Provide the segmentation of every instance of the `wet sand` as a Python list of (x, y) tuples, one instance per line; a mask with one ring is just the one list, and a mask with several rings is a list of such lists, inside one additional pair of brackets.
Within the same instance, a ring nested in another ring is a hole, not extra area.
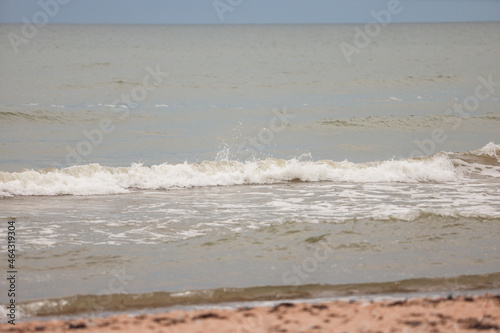
[(0, 324), (0, 332), (175, 332), (236, 332), (240, 333), (277, 332), (487, 332), (500, 332), (500, 295), (485, 294), (481, 296), (449, 298), (428, 298), (377, 302), (371, 301), (337, 301), (326, 303), (307, 304), (299, 303), (282, 303), (273, 307), (240, 308), (232, 310), (218, 309), (187, 311), (175, 311), (166, 313), (136, 316), (120, 315), (107, 318), (99, 318), (72, 320), (68, 321), (28, 322), (19, 323), (15, 325)]

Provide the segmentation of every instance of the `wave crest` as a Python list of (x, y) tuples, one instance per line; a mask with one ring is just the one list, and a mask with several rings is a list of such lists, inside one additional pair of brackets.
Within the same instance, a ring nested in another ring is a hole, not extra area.
[[(62, 169), (26, 170), (18, 172), (0, 172), (0, 196), (25, 195), (89, 195), (126, 193), (134, 189), (164, 189), (203, 186), (225, 186), (251, 184), (270, 184), (294, 181), (314, 182), (321, 181), (364, 183), (397, 182), (410, 183), (433, 182), (450, 182), (462, 180), (474, 173), (487, 177), (500, 178), (500, 162), (493, 166), (490, 159), (500, 153), (500, 146), (490, 143), (483, 148), (473, 151), (459, 154), (441, 153), (428, 157), (358, 163), (353, 163), (348, 161), (336, 162), (330, 160), (314, 161), (301, 161), (297, 159), (284, 160), (271, 158), (249, 162), (231, 161), (205, 161), (201, 163), (164, 164), (149, 166), (134, 164), (128, 167), (110, 167), (93, 164), (75, 166)], [(469, 161), (464, 157), (472, 155), (488, 157), (487, 165), (480, 167), (477, 160)]]

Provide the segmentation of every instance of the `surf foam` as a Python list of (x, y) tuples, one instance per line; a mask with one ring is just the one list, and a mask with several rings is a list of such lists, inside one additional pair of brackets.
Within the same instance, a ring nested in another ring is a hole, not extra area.
[[(229, 161), (205, 161), (201, 163), (164, 164), (149, 166), (134, 163), (129, 167), (110, 167), (93, 164), (75, 166), (62, 169), (26, 170), (18, 172), (0, 172), (0, 196), (21, 195), (25, 196), (36, 195), (95, 195), (127, 193), (134, 189), (164, 189), (203, 186), (225, 186), (249, 184), (272, 184), (293, 181), (303, 181), (307, 182), (326, 181), (364, 183), (398, 182), (409, 183), (432, 182), (452, 182), (465, 179), (467, 172), (467, 163), (463, 162), (458, 165), (454, 162), (457, 154), (439, 153), (429, 157), (359, 163), (353, 163), (348, 161), (336, 162), (330, 160), (314, 161), (301, 161), (297, 159), (284, 160), (271, 158), (249, 162)], [(492, 155), (500, 152), (500, 146), (490, 143), (481, 149), (468, 153)], [(492, 177), (500, 177), (500, 170), (494, 170)], [(471, 164), (469, 168), (477, 168), (477, 165)]]

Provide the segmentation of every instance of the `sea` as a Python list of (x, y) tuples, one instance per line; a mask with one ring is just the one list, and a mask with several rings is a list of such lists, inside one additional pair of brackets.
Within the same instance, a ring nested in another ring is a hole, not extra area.
[(326, 25), (44, 25), (33, 31), (22, 25), (0, 25), (0, 171), (1, 273), (0, 317), (7, 321), (13, 299), (17, 321), (72, 316), (96, 316), (105, 313), (166, 310), (182, 306), (213, 306), (258, 301), (298, 300), (417, 293), (452, 294), (477, 290), (498, 290), (500, 284), (500, 23), (448, 23), (444, 24)]

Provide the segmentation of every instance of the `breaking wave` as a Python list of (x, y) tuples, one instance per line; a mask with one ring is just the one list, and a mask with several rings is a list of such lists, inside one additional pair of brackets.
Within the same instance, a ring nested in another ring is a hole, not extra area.
[(361, 163), (354, 163), (347, 161), (335, 162), (330, 160), (314, 161), (301, 161), (297, 159), (269, 159), (245, 162), (235, 161), (206, 161), (199, 163), (170, 164), (166, 163), (150, 166), (135, 163), (128, 167), (111, 167), (93, 164), (74, 166), (62, 169), (50, 168), (39, 170), (25, 170), (17, 172), (0, 172), (0, 196), (65, 195), (90, 195), (127, 193), (135, 189), (163, 189), (212, 186), (225, 186), (251, 184), (271, 184), (295, 181), (311, 182), (324, 181), (363, 183), (388, 183), (392, 182), (413, 183), (421, 183), (430, 182), (435, 183), (465, 181), (487, 178), (496, 181), (500, 180), (500, 145), (490, 143), (480, 149), (459, 153), (448, 153), (442, 152), (431, 156)]

